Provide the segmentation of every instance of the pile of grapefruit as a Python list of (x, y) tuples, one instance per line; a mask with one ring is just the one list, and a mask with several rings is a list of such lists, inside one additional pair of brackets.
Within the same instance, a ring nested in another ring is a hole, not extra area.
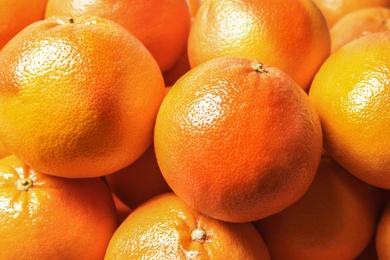
[(249, 259), (390, 259), (390, 123), (390, 0), (267, 0), (263, 1), (249, 0), (116, 0), (40, 0), (18, 1), (0, 1), (0, 223), (0, 253), (2, 259)]

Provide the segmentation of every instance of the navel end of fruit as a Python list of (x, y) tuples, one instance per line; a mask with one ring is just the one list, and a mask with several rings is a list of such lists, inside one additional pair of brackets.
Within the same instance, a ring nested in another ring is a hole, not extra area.
[(33, 187), (33, 181), (29, 178), (21, 178), (16, 181), (16, 185), (17, 189), (22, 191), (26, 191)]
[(201, 243), (205, 242), (207, 235), (205, 231), (206, 230), (204, 230), (200, 228), (196, 228), (191, 231), (191, 237), (192, 241), (196, 241)]
[(262, 73), (267, 73), (268, 71), (264, 68), (262, 64), (258, 63), (260, 64), (257, 64), (252, 66), (257, 72)]

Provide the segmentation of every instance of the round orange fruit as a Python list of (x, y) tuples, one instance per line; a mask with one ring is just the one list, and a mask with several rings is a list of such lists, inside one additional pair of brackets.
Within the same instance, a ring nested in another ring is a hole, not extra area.
[(322, 149), (322, 134), (319, 119), (306, 94), (294, 80), (280, 69), (263, 64), (253, 59), (233, 57), (221, 57), (205, 62), (190, 70), (174, 84), (167, 94), (161, 105), (157, 116), (154, 135), (155, 148), (157, 160), (164, 178), (175, 193), (188, 204), (204, 214), (221, 220), (235, 222), (246, 222), (262, 218), (275, 213), (290, 205), (303, 195), (312, 181), (319, 163)]
[(0, 246), (2, 260), (3, 259), (103, 259), (108, 244), (118, 225), (118, 217), (111, 194), (105, 183), (100, 178), (74, 179), (63, 178), (49, 175), (38, 172), (11, 155), (0, 160), (0, 233), (2, 234)]
[(73, 18), (63, 16), (50, 18), (31, 24), (10, 41), (0, 54), (0, 139), (10, 152), (38, 171), (64, 177), (93, 177), (105, 175), (116, 171), (130, 164), (138, 158), (152, 143), (154, 123), (158, 109), (165, 94), (165, 85), (160, 69), (150, 53), (139, 40), (119, 25), (107, 19), (93, 16), (85, 16)]
[(390, 31), (390, 8), (382, 7), (369, 7), (365, 8), (356, 10), (349, 13), (344, 16), (334, 24), (330, 31), (331, 35), (331, 51), (332, 53), (349, 42), (353, 40), (367, 35), (373, 33), (385, 31)]
[(159, 65), (161, 70), (165, 71), (174, 65), (186, 47), (189, 31), (191, 24), (191, 12), (189, 6), (186, 0), (166, 0), (150, 1), (128, 0), (48, 0), (45, 17), (62, 15), (74, 17), (87, 14), (94, 15), (109, 19), (121, 25), (138, 38), (147, 48), (152, 54)]
[(194, 210), (172, 193), (165, 193), (148, 200), (132, 212), (122, 223), (111, 238), (105, 257), (106, 260), (136, 259), (222, 259), (269, 260), (269, 254), (262, 238), (251, 223), (228, 223), (208, 217)]
[(328, 28), (322, 14), (311, 0), (265, 0), (261, 1), (255, 0), (204, 0), (199, 7), (191, 28), (188, 40), (188, 54), (191, 68), (211, 59), (223, 56), (236, 56), (256, 59), (266, 64), (280, 68), (292, 77), (304, 90), (308, 90), (311, 81), (320, 66), (330, 53), (330, 37)]
[(321, 121), (324, 139), (324, 148), (337, 162), (349, 172), (369, 184), (386, 189), (390, 189), (390, 152), (386, 149), (390, 144), (390, 108), (389, 104), (390, 92), (390, 74), (389, 70), (390, 64), (390, 32), (386, 31), (368, 35), (355, 40), (345, 45), (330, 56), (324, 63), (316, 75), (310, 88), (309, 97), (316, 108)]
[(255, 225), (264, 238), (272, 259), (322, 259), (326, 260), (333, 259), (356, 259), (369, 244), (375, 234), (377, 222), (382, 206), (379, 189), (371, 186), (353, 176), (327, 155), (323, 155), (314, 180), (308, 191), (295, 203), (281, 212), (255, 222)]

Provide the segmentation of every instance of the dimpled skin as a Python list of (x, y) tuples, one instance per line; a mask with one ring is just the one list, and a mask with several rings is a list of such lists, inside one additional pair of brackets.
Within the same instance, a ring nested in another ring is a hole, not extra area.
[[(117, 214), (110, 192), (105, 183), (99, 178), (77, 179), (62, 178), (41, 173), (34, 170), (12, 155), (0, 160), (0, 233), (2, 234), (0, 246), (1, 254), (1, 259), (99, 259), (103, 259), (108, 244), (118, 225)], [(31, 180), (31, 185), (21, 185), (25, 179)]]
[(265, 65), (259, 71), (254, 68), (259, 62), (251, 59), (232, 57), (222, 57), (204, 63), (194, 68), (175, 83), (164, 99), (157, 116), (154, 136), (156, 155), (162, 174), (174, 192), (187, 203), (202, 213), (224, 221), (243, 222), (259, 219), (280, 211), (298, 199), (307, 189), (313, 179), (320, 158), (322, 146), (322, 136), (319, 119), (314, 109), (310, 104), (307, 95), (289, 76), (279, 69)]
[(159, 65), (161, 70), (165, 71), (172, 67), (185, 49), (188, 35), (191, 24), (191, 14), (189, 6), (186, 0), (168, 0), (150, 1), (128, 0), (49, 0), (47, 4), (45, 18), (55, 15), (78, 16), (87, 14), (100, 16), (111, 20), (121, 25), (138, 38), (147, 48), (152, 54)]
[(330, 37), (326, 23), (320, 11), (310, 0), (238, 0), (204, 0), (199, 8), (190, 31), (188, 42), (188, 54), (191, 68), (213, 58), (224, 56), (236, 56), (256, 59), (266, 64), (280, 68), (290, 75), (304, 90), (308, 90), (311, 81), (321, 64), (330, 53)]
[(154, 123), (158, 108), (165, 94), (163, 78), (156, 62), (144, 46), (133, 36), (120, 26), (106, 19), (90, 16), (85, 16), (70, 20), (66, 17), (52, 17), (29, 26), (10, 42), (0, 53), (0, 138), (9, 151), (38, 171), (63, 177), (93, 177), (105, 175), (120, 169), (136, 160), (151, 144)]
[(328, 153), (342, 166), (352, 174), (364, 181), (372, 185), (387, 189), (390, 189), (390, 154), (388, 149), (390, 142), (390, 106), (389, 102), (390, 96), (390, 75), (389, 71), (390, 65), (390, 32), (379, 32), (355, 40), (344, 46), (332, 54), (324, 63), (314, 79), (309, 93), (309, 97), (318, 111), (322, 126), (324, 138), (324, 146)]
[[(196, 260), (207, 259), (223, 259), (270, 260), (269, 254), (262, 238), (251, 223), (228, 223), (205, 216), (191, 208), (173, 193), (166, 193), (155, 197), (146, 202), (133, 211), (122, 223), (113, 235), (107, 248), (105, 260), (140, 259), (157, 259), (161, 260), (180, 259), (192, 259)], [(193, 239), (192, 230), (201, 229), (206, 235), (200, 239)]]

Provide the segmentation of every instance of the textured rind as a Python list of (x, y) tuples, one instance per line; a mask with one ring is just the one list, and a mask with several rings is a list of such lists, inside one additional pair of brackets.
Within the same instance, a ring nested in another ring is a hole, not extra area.
[(322, 66), (314, 79), (308, 96), (312, 101), (320, 117), (324, 135), (324, 147), (331, 156), (342, 166), (355, 176), (372, 185), (387, 189), (390, 188), (390, 154), (387, 148), (390, 144), (390, 106), (388, 101), (390, 97), (390, 75), (389, 70), (390, 44), (390, 32), (380, 32), (357, 39), (341, 48), (329, 57)]
[(215, 59), (197, 66), (179, 80), (168, 93), (161, 106), (157, 116), (154, 139), (157, 159), (163, 175), (174, 192), (182, 199), (201, 212), (221, 220), (236, 222), (250, 221), (268, 216), (288, 206), (300, 197), (306, 190), (314, 177), (319, 161), (322, 148), (322, 134), (319, 119), (306, 94), (292, 79), (279, 69), (265, 66), (267, 73), (258, 73), (253, 67), (258, 61), (242, 58), (225, 57)]
[(0, 52), (0, 125), (5, 126), (0, 129), (0, 138), (8, 149), (29, 165), (40, 171), (50, 174), (67, 177), (90, 177), (106, 175), (128, 165), (141, 155), (151, 143), (154, 123), (158, 108), (164, 96), (164, 83), (159, 67), (147, 49), (133, 36), (120, 26), (106, 19), (86, 16), (70, 23), (63, 17), (53, 17), (29, 26), (7, 46)]

